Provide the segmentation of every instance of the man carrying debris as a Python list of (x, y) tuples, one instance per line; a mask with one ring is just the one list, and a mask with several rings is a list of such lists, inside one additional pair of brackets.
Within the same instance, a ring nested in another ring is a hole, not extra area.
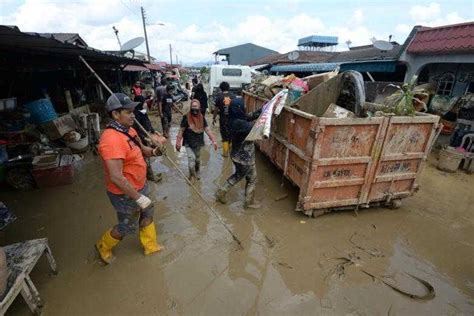
[(213, 115), (213, 124), (217, 123), (216, 122), (217, 115), (219, 115), (219, 124), (222, 141), (223, 155), (225, 157), (229, 156), (228, 155), (230, 144), (229, 118), (229, 107), (234, 96), (229, 92), (230, 86), (228, 82), (222, 82), (219, 86), (221, 92), (218, 96), (216, 100), (215, 107)]
[(157, 242), (157, 237), (155, 225), (153, 221), (153, 207), (152, 202), (148, 196), (149, 192), (146, 182), (146, 171), (147, 167), (144, 158), (160, 155), (164, 151), (164, 147), (151, 148), (143, 145), (136, 131), (132, 128), (135, 116), (133, 112), (137, 102), (132, 102), (129, 97), (122, 93), (115, 93), (107, 99), (106, 108), (113, 120), (108, 125), (101, 137), (99, 145), (99, 151), (104, 163), (107, 189), (107, 193), (112, 204), (117, 213), (118, 224), (104, 233), (95, 246), (102, 260), (106, 263), (111, 263), (114, 258), (112, 250), (125, 236), (134, 233), (139, 229), (139, 236), (145, 255), (158, 252), (163, 249)]
[(204, 132), (207, 134), (213, 145), (215, 150), (217, 150), (217, 143), (215, 142), (215, 138), (208, 126), (207, 122), (204, 116), (201, 112), (201, 106), (199, 101), (194, 98), (191, 102), (191, 108), (188, 114), (183, 116), (180, 129), (176, 141), (176, 149), (179, 153), (183, 143), (185, 147), (188, 158), (188, 166), (190, 175), (189, 179), (193, 184), (196, 180), (200, 180), (200, 157), (201, 149), (204, 145)]
[(229, 116), (230, 138), (232, 142), (231, 156), (235, 169), (234, 174), (229, 177), (221, 188), (216, 193), (217, 200), (223, 204), (227, 204), (226, 194), (232, 187), (244, 178), (246, 181), (244, 207), (256, 209), (261, 207), (255, 200), (255, 187), (257, 176), (257, 172), (255, 162), (255, 149), (254, 142), (245, 140), (252, 129), (255, 120), (259, 117), (261, 110), (256, 111), (248, 114), (245, 111), (245, 106), (241, 97), (237, 97), (232, 100), (229, 110)]

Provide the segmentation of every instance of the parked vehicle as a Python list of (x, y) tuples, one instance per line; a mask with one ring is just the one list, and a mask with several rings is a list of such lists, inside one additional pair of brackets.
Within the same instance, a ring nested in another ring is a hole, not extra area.
[(251, 83), (251, 69), (249, 66), (231, 65), (212, 65), (210, 68), (209, 78), (208, 95), (212, 97), (210, 98), (213, 102), (215, 97), (219, 91), (219, 84), (225, 81), (229, 83), (231, 92), (240, 93), (244, 86)]

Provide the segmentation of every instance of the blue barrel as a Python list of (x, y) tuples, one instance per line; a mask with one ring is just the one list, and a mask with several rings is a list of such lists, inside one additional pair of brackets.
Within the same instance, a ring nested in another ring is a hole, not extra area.
[(44, 123), (55, 119), (58, 117), (53, 105), (49, 99), (44, 98), (25, 104), (25, 106), (30, 113), (32, 122), (38, 124)]

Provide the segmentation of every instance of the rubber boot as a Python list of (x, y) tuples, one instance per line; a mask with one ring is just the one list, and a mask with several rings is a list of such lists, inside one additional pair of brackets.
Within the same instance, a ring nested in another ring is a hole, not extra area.
[(223, 144), (222, 148), (223, 150), (223, 155), (224, 157), (228, 157), (229, 155), (229, 143), (228, 141), (224, 141)]
[(200, 162), (196, 162), (195, 165), (195, 173), (197, 180), (200, 180), (201, 179), (200, 174)]
[(194, 168), (189, 168), (189, 179), (192, 184), (194, 184), (196, 180), (196, 172)]
[(245, 190), (245, 197), (244, 208), (249, 209), (257, 209), (261, 208), (261, 206), (255, 199), (255, 184), (250, 184), (250, 186), (247, 182)]
[(140, 241), (144, 249), (144, 254), (147, 255), (161, 251), (164, 248), (158, 244), (157, 241), (157, 236), (156, 229), (153, 221), (150, 224), (144, 227), (140, 228), (139, 233), (139, 235)]
[(222, 187), (218, 189), (218, 190), (215, 195), (217, 201), (223, 204), (227, 204), (227, 199), (226, 195), (229, 190), (230, 190), (231, 186), (227, 180)]
[(110, 264), (115, 258), (112, 252), (112, 250), (120, 241), (119, 239), (115, 239), (115, 238), (111, 236), (111, 229), (109, 229), (109, 230), (105, 232), (101, 238), (96, 242), (95, 246), (97, 250), (102, 261), (106, 263), (106, 264)]

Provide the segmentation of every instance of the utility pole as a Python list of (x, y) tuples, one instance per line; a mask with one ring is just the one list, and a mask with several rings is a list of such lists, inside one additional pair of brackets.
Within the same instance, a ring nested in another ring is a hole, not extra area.
[(170, 56), (170, 65), (174, 64), (173, 63), (172, 60), (172, 47), (170, 42), (169, 46)]
[(146, 24), (145, 20), (146, 18), (145, 11), (143, 7), (141, 7), (141, 11), (143, 26), (145, 38), (146, 47), (147, 51), (147, 58), (149, 63), (151, 63), (151, 61), (149, 47), (147, 35), (146, 28)]
[(176, 53), (176, 62), (177, 66), (179, 63), (178, 59), (178, 55)]

